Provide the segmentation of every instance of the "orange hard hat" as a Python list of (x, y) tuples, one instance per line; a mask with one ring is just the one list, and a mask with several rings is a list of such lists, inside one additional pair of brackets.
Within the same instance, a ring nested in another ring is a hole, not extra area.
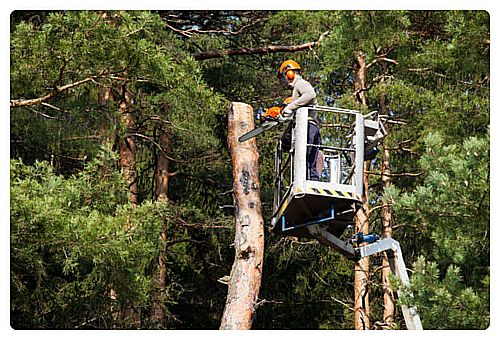
[(300, 65), (295, 61), (293, 60), (285, 60), (281, 65), (278, 71), (278, 77), (282, 77), (281, 76), (285, 77), (287, 76), (287, 72), (291, 70), (295, 71), (301, 69)]

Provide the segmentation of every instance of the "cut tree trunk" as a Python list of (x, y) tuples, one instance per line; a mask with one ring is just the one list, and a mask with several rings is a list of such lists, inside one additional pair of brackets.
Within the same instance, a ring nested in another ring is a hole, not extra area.
[[(366, 257), (356, 262), (354, 273), (354, 308), (355, 330), (366, 330), (370, 329), (369, 282), (369, 257)], [(365, 108), (367, 104), (366, 97), (366, 54), (357, 50), (354, 54), (354, 72), (355, 80), (354, 84), (355, 94), (355, 99), (362, 108)], [(358, 210), (355, 220), (356, 232), (362, 232), (365, 234), (369, 234), (369, 203), (368, 180), (368, 170), (370, 162), (364, 162), (363, 177), (364, 195), (362, 208)]]
[(254, 314), (260, 289), (263, 264), (264, 238), (264, 226), (261, 212), (260, 189), (258, 171), (258, 154), (255, 139), (240, 143), (238, 137), (254, 128), (253, 115), (253, 110), (251, 106), (244, 103), (232, 102), (229, 107), (228, 122), (228, 142), (233, 162), (233, 167), (235, 210), (236, 223), (235, 228), (235, 257), (228, 284), (228, 293), (226, 303), (221, 322), (220, 329), (228, 330), (245, 329), (251, 329)]

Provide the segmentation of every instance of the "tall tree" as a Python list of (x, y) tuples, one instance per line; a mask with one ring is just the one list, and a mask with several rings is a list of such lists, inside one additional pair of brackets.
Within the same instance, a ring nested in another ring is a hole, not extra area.
[[(355, 263), (354, 274), (354, 309), (355, 329), (360, 330), (370, 330), (370, 305), (369, 296), (370, 270), (369, 266), (370, 264), (369, 257), (365, 257)], [(363, 111), (367, 106), (366, 98), (366, 54), (360, 51), (354, 51), (354, 77), (355, 99)], [(365, 234), (369, 234), (369, 208), (369, 187), (368, 174), (370, 162), (366, 161), (363, 168), (363, 188), (364, 194), (362, 207), (358, 211), (355, 217), (356, 232), (361, 232)]]
[[(390, 281), (391, 270), (387, 252), (382, 255), (382, 284), (384, 308), (382, 328), (390, 328), (394, 327), (394, 318), (395, 308), (394, 293)], [(380, 83), (379, 106), (379, 118), (388, 125), (386, 117), (388, 119), (386, 84), (388, 67), (387, 62), (383, 61), (380, 63), (381, 69), (381, 74), (382, 78)], [(381, 147), (382, 150), (380, 166), (382, 189), (384, 192), (390, 189), (391, 181), (390, 174), (390, 152), (385, 141), (383, 141)], [(385, 197), (383, 197), (381, 211), (382, 234), (383, 238), (392, 237), (392, 212), (389, 203)], [(387, 125), (385, 128), (389, 132)]]

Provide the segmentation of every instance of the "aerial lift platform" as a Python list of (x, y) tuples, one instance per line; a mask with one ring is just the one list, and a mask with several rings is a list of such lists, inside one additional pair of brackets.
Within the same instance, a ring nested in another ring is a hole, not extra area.
[[(357, 261), (364, 257), (384, 252), (388, 254), (391, 270), (402, 282), (405, 286), (409, 285), (409, 279), (399, 243), (391, 238), (380, 239), (372, 234), (366, 235), (359, 233), (352, 239), (345, 241), (340, 238), (346, 229), (353, 224), (357, 210), (361, 207), (363, 199), (363, 177), (364, 161), (373, 157), (377, 146), (387, 133), (376, 111), (365, 115), (358, 111), (322, 106), (298, 108), (295, 117), (281, 134), (276, 148), (275, 167), (273, 217), (271, 222), (273, 230), (291, 236), (315, 238), (320, 242), (331, 247), (350, 260)], [(322, 120), (321, 133), (322, 143), (319, 145), (307, 144), (309, 110), (315, 110)], [(319, 148), (318, 171), (321, 175), (319, 181), (309, 180), (306, 158), (308, 148)], [(423, 330), (419, 315), (413, 306), (402, 306), (405, 322), (408, 329)]]

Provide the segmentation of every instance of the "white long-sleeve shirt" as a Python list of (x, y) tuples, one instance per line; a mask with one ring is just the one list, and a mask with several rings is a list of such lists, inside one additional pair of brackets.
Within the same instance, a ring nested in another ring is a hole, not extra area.
[(314, 89), (310, 83), (302, 78), (300, 75), (296, 74), (294, 81), (290, 84), (293, 88), (292, 97), (292, 102), (287, 105), (289, 110), (294, 111), (300, 107), (307, 106), (317, 105), (316, 94)]
[[(295, 78), (290, 85), (293, 89), (292, 94), (292, 102), (287, 105), (285, 111), (294, 111), (299, 108), (305, 106), (313, 106), (318, 104), (317, 102), (315, 90), (309, 82), (304, 79), (298, 74), (296, 74)], [(309, 110), (309, 118), (315, 122), (319, 127), (320, 123), (316, 110)]]

